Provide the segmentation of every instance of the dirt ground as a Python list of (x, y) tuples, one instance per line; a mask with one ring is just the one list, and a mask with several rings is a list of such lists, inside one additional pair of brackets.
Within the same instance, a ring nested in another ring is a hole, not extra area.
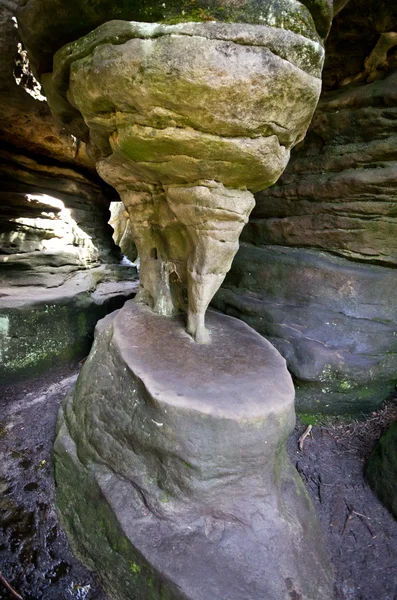
[[(52, 447), (59, 404), (76, 380), (79, 369), (78, 365), (73, 368), (60, 371), (50, 376), (0, 389), (0, 572), (24, 600), (107, 600), (95, 577), (72, 555), (66, 537), (59, 524), (54, 503), (54, 488), (52, 462)], [(16, 598), (5, 589), (0, 581), (0, 598), (6, 600)]]
[[(95, 577), (73, 556), (58, 521), (54, 503), (54, 490), (51, 453), (59, 404), (76, 379), (79, 369), (77, 365), (39, 379), (0, 389), (0, 571), (5, 581), (0, 582), (0, 598), (4, 600), (15, 598), (5, 587), (7, 581), (24, 600), (107, 600)], [(316, 426), (306, 439), (302, 451), (298, 447), (298, 438), (306, 428), (299, 423), (289, 442), (289, 453), (311, 495), (328, 540), (329, 551), (335, 572), (335, 600), (397, 600), (397, 523), (371, 492), (363, 477), (365, 461), (375, 442), (388, 424), (397, 419), (397, 399), (393, 398), (365, 421), (355, 421), (346, 425)]]
[(355, 421), (346, 425), (314, 427), (312, 436), (306, 438), (302, 452), (298, 447), (298, 438), (305, 430), (305, 426), (298, 425), (288, 445), (290, 456), (308, 489), (328, 540), (328, 546), (335, 573), (335, 600), (397, 600), (397, 522), (375, 496), (363, 477), (366, 460), (375, 444), (387, 426), (397, 419), (397, 398), (391, 398), (380, 410), (361, 421)]

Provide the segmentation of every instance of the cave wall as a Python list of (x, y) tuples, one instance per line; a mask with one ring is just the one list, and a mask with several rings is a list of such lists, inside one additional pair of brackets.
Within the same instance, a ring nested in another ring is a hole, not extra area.
[(96, 321), (118, 307), (135, 294), (136, 269), (120, 265), (121, 253), (112, 240), (112, 228), (108, 225), (110, 201), (118, 199), (116, 192), (104, 184), (95, 172), (95, 163), (88, 155), (86, 145), (69, 134), (53, 117), (29, 68), (25, 52), (21, 46), (11, 1), (10, 7), (0, 6), (0, 315), (0, 382), (9, 382), (33, 375), (83, 357), (88, 353)]
[(276, 185), (256, 196), (257, 203), (242, 237), (243, 244), (232, 269), (215, 301), (217, 307), (246, 321), (273, 342), (283, 354), (296, 381), (298, 411), (333, 413), (368, 411), (378, 406), (394, 388), (397, 378), (397, 304), (395, 298), (397, 275), (397, 37), (385, 52), (378, 52), (381, 35), (397, 25), (397, 9), (389, 4), (351, 0), (336, 18), (328, 40), (323, 94), (306, 138), (294, 151), (287, 169)]

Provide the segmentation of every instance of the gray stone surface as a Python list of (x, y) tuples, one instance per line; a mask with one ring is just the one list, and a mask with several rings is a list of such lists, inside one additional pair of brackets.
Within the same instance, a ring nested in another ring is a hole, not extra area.
[(245, 241), (259, 245), (272, 244), (318, 248), (355, 260), (393, 267), (397, 267), (397, 229), (396, 206), (397, 182), (397, 74), (395, 70), (383, 79), (366, 85), (351, 86), (326, 95), (321, 99), (304, 143), (292, 156), (286, 171), (275, 186), (257, 195), (251, 222), (243, 234)]
[[(247, 244), (235, 261), (232, 273), (214, 304), (228, 313), (242, 318), (272, 341), (286, 358), (297, 383), (297, 407), (304, 412), (336, 413), (368, 411), (378, 407), (392, 391), (397, 380), (397, 315), (396, 302), (397, 276), (397, 221), (396, 217), (397, 171), (397, 80), (392, 50), (387, 62), (367, 72), (364, 63), (355, 83), (323, 95), (304, 142), (293, 151), (287, 169), (276, 184), (256, 195), (256, 204), (249, 223), (241, 234)], [(370, 2), (368, 27), (390, 24), (392, 20), (376, 18), (377, 7)], [(382, 5), (381, 13), (389, 11)]]
[(395, 297), (397, 275), (395, 269), (357, 263), (316, 250), (271, 246), (257, 247), (243, 243), (236, 258), (232, 269), (212, 304), (228, 314), (241, 318), (271, 341), (285, 358), (296, 383), (298, 412), (314, 413), (358, 413), (375, 409), (393, 390), (397, 380), (397, 308)]
[[(25, 45), (29, 52), (36, 73), (41, 74), (51, 70), (53, 54), (62, 46), (81, 37), (107, 21), (118, 20), (173, 24), (183, 22), (209, 22), (213, 21), (257, 24), (286, 29), (314, 39), (325, 38), (329, 30), (333, 14), (333, 0), (241, 0), (237, 3), (233, 0), (198, 0), (193, 3), (186, 0), (175, 0), (167, 4), (159, 0), (152, 0), (149, 5), (138, 3), (134, 0), (120, 0), (116, 3), (111, 0), (99, 0), (93, 5), (89, 0), (70, 0), (66, 11), (62, 0), (28, 0), (18, 12), (18, 20)], [(340, 5), (340, 1), (335, 1), (336, 6)]]
[(131, 301), (98, 324), (95, 344), (84, 366), (73, 394), (67, 398), (59, 417), (55, 454), (58, 505), (67, 531), (77, 555), (98, 571), (110, 596), (115, 599), (254, 600), (261, 598), (276, 600), (331, 600), (332, 578), (315, 515), (298, 474), (286, 458), (285, 443), (294, 426), (294, 389), (283, 359), (269, 343), (242, 322), (211, 311), (207, 317), (212, 341), (208, 346), (196, 345), (181, 327), (179, 317), (166, 319)]
[(133, 240), (131, 225), (128, 213), (125, 208), (122, 202), (112, 202), (110, 205), (110, 218), (109, 223), (113, 230), (113, 234), (112, 236), (115, 243), (120, 249), (123, 255), (127, 257), (127, 259), (133, 262), (137, 259), (137, 251), (135, 243)]
[(397, 520), (397, 422), (394, 422), (382, 436), (371, 453), (366, 466), (366, 477), (374, 492), (395, 517)]
[(24, 273), (20, 278), (14, 277), (12, 283), (2, 280), (0, 299), (0, 380), (4, 383), (18, 381), (22, 378), (35, 376), (56, 367), (70, 363), (87, 355), (92, 343), (93, 331), (97, 321), (110, 312), (122, 306), (125, 301), (135, 295), (137, 287), (133, 280), (136, 271), (133, 267), (104, 266), (74, 273), (63, 273), (60, 267), (55, 273), (28, 274)]

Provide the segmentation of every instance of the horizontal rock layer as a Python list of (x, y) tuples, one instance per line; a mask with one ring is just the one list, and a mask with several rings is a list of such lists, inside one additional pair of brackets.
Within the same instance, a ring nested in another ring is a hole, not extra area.
[(241, 318), (271, 341), (285, 358), (296, 383), (298, 411), (338, 414), (347, 412), (356, 413), (375, 409), (394, 388), (397, 378), (397, 308), (395, 297), (397, 275), (394, 269), (373, 265), (355, 263), (317, 250), (270, 246), (260, 248), (244, 244), (239, 250), (232, 269), (212, 304), (228, 314)]
[(397, 72), (384, 79), (365, 86), (354, 87), (327, 95), (321, 100), (303, 147), (293, 153), (288, 169), (276, 185), (258, 195), (251, 222), (242, 236), (245, 241), (257, 244), (276, 244), (324, 249), (348, 258), (391, 266), (397, 265)]
[(116, 3), (109, 0), (101, 0), (95, 4), (95, 9), (90, 2), (78, 0), (70, 0), (67, 11), (64, 10), (62, 0), (29, 0), (18, 12), (18, 20), (25, 45), (29, 52), (35, 71), (40, 74), (51, 70), (52, 56), (62, 46), (85, 35), (103, 23), (113, 20), (135, 21), (152, 23), (209, 22), (213, 21), (257, 24), (283, 28), (313, 39), (323, 38), (327, 35), (331, 22), (333, 11), (333, 0), (268, 0), (264, 1), (244, 0), (237, 2), (230, 0), (199, 0), (193, 4), (185, 0), (176, 0), (167, 4), (158, 0), (153, 0), (149, 5), (137, 3), (131, 0), (122, 0)]
[(312, 412), (356, 412), (373, 409), (385, 399), (397, 380), (397, 319), (395, 296), (397, 281), (397, 128), (397, 73), (390, 71), (379, 73), (379, 80), (366, 84), (358, 83), (325, 95), (320, 102), (305, 141), (293, 151), (289, 165), (277, 184), (256, 195), (257, 204), (241, 237), (248, 245), (243, 249), (214, 304), (229, 313), (243, 318), (264, 335), (269, 336), (285, 357), (297, 383), (297, 402), (300, 410)]
[(88, 140), (88, 125), (91, 143), (106, 157), (118, 150), (134, 164), (130, 166), (137, 181), (170, 183), (214, 179), (232, 187), (241, 187), (242, 180), (249, 189), (261, 189), (275, 180), (285, 167), (289, 149), (300, 140), (306, 131), (320, 92), (320, 78), (324, 52), (321, 43), (282, 29), (263, 26), (226, 23), (183, 23), (175, 26), (119, 21), (112, 21), (103, 25), (86, 36), (60, 49), (54, 57), (53, 72), (42, 77), (52, 111), (75, 135)]
[(51, 275), (41, 276), (39, 286), (35, 277), (20, 277), (19, 283), (13, 279), (13, 286), (6, 286), (6, 282), (2, 281), (0, 300), (0, 379), (2, 383), (10, 383), (26, 377), (36, 377), (41, 373), (82, 358), (88, 354), (92, 341), (93, 331), (97, 321), (110, 312), (122, 306), (126, 300), (134, 296), (136, 292), (136, 286), (132, 280), (136, 270), (130, 267), (122, 267), (114, 265), (100, 267), (67, 275), (57, 272)]
[[(98, 266), (102, 263), (118, 263), (121, 257), (111, 238), (111, 228), (106, 224), (109, 217), (108, 202), (98, 189), (74, 181), (72, 185), (73, 193), (65, 193), (39, 186), (36, 178), (36, 186), (19, 181), (6, 181), (0, 196), (2, 203), (0, 211), (0, 281), (7, 281), (10, 285), (12, 279), (35, 278), (37, 283), (49, 273), (55, 273), (59, 267), (65, 276), (68, 272)], [(62, 187), (58, 179), (57, 188)]]

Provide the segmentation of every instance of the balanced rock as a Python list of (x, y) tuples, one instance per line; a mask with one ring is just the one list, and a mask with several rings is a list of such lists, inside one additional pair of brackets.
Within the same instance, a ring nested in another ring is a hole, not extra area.
[[(97, 159), (97, 169), (102, 178), (116, 188), (130, 216), (133, 234), (141, 263), (141, 284), (137, 299), (161, 314), (171, 315), (182, 309), (187, 311), (187, 331), (199, 342), (209, 341), (203, 320), (209, 303), (221, 284), (237, 250), (239, 236), (254, 204), (253, 193), (274, 184), (287, 164), (291, 149), (305, 134), (320, 94), (324, 54), (322, 38), (328, 30), (332, 15), (332, 2), (254, 2), (196, 5), (192, 15), (182, 1), (168, 8), (154, 2), (152, 12), (137, 8), (135, 3), (121, 3), (117, 16), (134, 21), (109, 20), (116, 16), (108, 2), (99, 3), (96, 23), (85, 6), (76, 26), (62, 11), (58, 20), (71, 42), (60, 49), (46, 19), (35, 34), (28, 27), (33, 15), (54, 4), (40, 0), (31, 0), (19, 14), (22, 34), (40, 73), (48, 101), (54, 113), (77, 137), (87, 140)], [(88, 20), (83, 28), (104, 23), (78, 40), (85, 16)], [(51, 73), (48, 56), (56, 51)]]
[(241, 321), (210, 311), (208, 317), (212, 344), (198, 346), (182, 328), (179, 317), (165, 318), (129, 300), (122, 309), (99, 322), (93, 349), (83, 368), (73, 394), (67, 398), (59, 421), (55, 450), (57, 500), (69, 538), (81, 558), (100, 573), (106, 590), (116, 600), (151, 598), (156, 599), (227, 600), (289, 600), (293, 597), (309, 600), (331, 600), (332, 578), (315, 515), (301, 480), (286, 456), (285, 443), (294, 426), (294, 389), (283, 359), (268, 342)]

